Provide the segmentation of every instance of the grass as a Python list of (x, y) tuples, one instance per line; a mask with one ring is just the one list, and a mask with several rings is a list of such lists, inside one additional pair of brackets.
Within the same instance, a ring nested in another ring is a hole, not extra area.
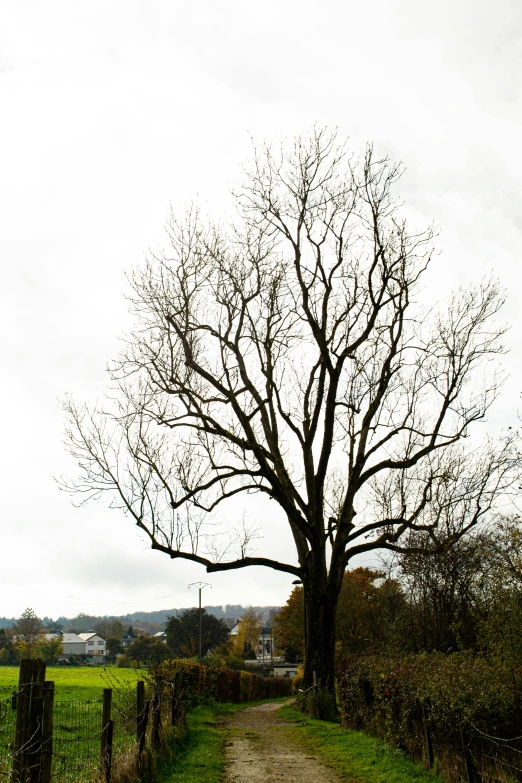
[[(134, 744), (136, 731), (135, 704), (135, 685), (138, 680), (146, 677), (147, 671), (112, 667), (47, 667), (46, 679), (55, 681), (53, 776), (57, 782), (69, 783), (95, 779), (99, 761), (103, 688), (113, 688), (113, 717), (115, 721), (115, 732), (114, 741), (115, 753), (123, 752)], [(18, 688), (19, 667), (0, 667), (0, 778), (10, 767), (9, 748), (14, 736), (16, 713), (11, 707), (10, 694)]]
[[(224, 744), (228, 733), (223, 727), (223, 719), (237, 711), (260, 704), (266, 703), (266, 701), (257, 701), (240, 704), (209, 704), (197, 707), (187, 714), (187, 733), (183, 741), (176, 750), (173, 764), (174, 768), (166, 764), (158, 770), (163, 783), (221, 783), (225, 769)], [(288, 699), (284, 698), (277, 700), (283, 702)]]
[(316, 754), (351, 783), (433, 783), (442, 780), (410, 759), (401, 751), (363, 732), (346, 730), (336, 723), (313, 719), (297, 711), (290, 706), (284, 706), (277, 711), (278, 716), (295, 724), (286, 730), (291, 740), (307, 750)]
[[(146, 670), (118, 668), (113, 666), (109, 667), (81, 667), (47, 666), (46, 679), (55, 681), (55, 700), (94, 698), (102, 695), (103, 688), (112, 687), (128, 688), (134, 686), (137, 681), (144, 678)], [(7, 697), (14, 690), (18, 687), (19, 673), (19, 668), (15, 666), (0, 666), (0, 699)], [(108, 681), (112, 679), (116, 680), (118, 684)]]

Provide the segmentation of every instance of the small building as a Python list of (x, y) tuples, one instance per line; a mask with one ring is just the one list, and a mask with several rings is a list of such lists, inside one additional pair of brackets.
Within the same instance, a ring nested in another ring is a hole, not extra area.
[(158, 640), (166, 644), (167, 642), (167, 636), (165, 632), (161, 631), (154, 634), (153, 638)]
[(86, 650), (85, 654), (89, 656), (106, 656), (106, 641), (100, 636), (93, 631), (79, 634), (79, 637), (86, 643)]
[[(75, 633), (64, 633), (62, 636), (63, 655), (86, 655), (86, 645), (85, 640)], [(54, 638), (55, 635), (48, 634)]]
[(290, 678), (294, 677), (297, 671), (299, 664), (287, 663), (281, 663), (277, 664), (274, 664), (272, 668), (272, 676), (276, 678)]

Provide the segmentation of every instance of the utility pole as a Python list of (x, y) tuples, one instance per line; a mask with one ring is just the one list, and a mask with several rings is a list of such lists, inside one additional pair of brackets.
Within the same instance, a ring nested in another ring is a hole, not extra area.
[(203, 587), (213, 587), (208, 583), (198, 582), (189, 584), (189, 588), (194, 586), (199, 592), (199, 635), (198, 660), (201, 665), (202, 662), (202, 615), (201, 594)]

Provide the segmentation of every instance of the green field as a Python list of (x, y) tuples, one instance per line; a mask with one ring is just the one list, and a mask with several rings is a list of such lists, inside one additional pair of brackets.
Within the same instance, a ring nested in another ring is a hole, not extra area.
[[(55, 682), (53, 758), (53, 776), (57, 783), (69, 783), (92, 780), (96, 777), (99, 764), (103, 688), (113, 688), (112, 715), (115, 722), (114, 731), (114, 751), (116, 756), (134, 745), (136, 733), (136, 682), (147, 677), (147, 670), (123, 669), (112, 667), (47, 667), (46, 679)], [(10, 695), (18, 689), (19, 667), (0, 667), (0, 776), (9, 773), (11, 767), (10, 750), (14, 736), (16, 713), (12, 706)]]
[[(111, 667), (81, 667), (47, 666), (46, 679), (55, 682), (55, 700), (91, 698), (102, 695), (103, 688), (112, 687), (128, 688), (134, 686), (138, 680), (146, 678), (146, 670)], [(4, 698), (17, 688), (19, 677), (19, 668), (14, 666), (0, 666), (0, 699)]]

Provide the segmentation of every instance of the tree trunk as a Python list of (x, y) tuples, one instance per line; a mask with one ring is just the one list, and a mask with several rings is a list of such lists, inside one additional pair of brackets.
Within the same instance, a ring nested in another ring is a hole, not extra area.
[(305, 664), (302, 690), (306, 692), (300, 700), (306, 711), (320, 718), (332, 718), (336, 712), (335, 689), (335, 654), (336, 632), (336, 612), (342, 579), (336, 580), (327, 577), (324, 569), (312, 569), (303, 581), (304, 591), (305, 625)]

